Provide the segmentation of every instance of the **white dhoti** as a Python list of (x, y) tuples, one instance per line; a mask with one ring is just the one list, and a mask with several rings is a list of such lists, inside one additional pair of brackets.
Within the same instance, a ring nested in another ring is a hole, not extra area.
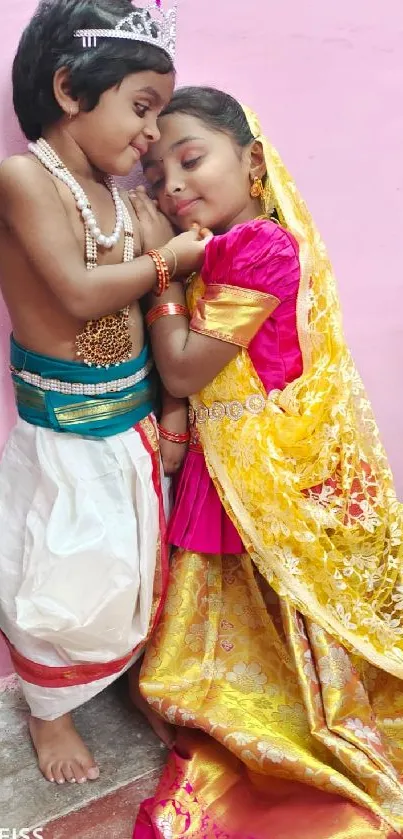
[(93, 439), (33, 426), (19, 419), (7, 443), (0, 465), (0, 627), (10, 643), (13, 660), (32, 714), (43, 719), (54, 719), (87, 701), (118, 677), (141, 652), (161, 604), (167, 568), (160, 536), (163, 517), (158, 448), (154, 422), (149, 417), (128, 431), (111, 437)]

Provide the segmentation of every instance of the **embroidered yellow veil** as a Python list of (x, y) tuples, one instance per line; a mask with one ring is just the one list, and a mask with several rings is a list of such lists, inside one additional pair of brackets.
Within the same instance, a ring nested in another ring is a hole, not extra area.
[[(297, 309), (297, 324), (303, 359), (303, 375), (280, 392), (272, 393), (268, 400), (245, 349), (193, 401), (206, 461), (225, 508), (238, 529), (261, 574), (275, 590), (349, 648), (390, 673), (403, 678), (403, 653), (402, 506), (396, 499), (391, 472), (364, 388), (344, 338), (336, 285), (326, 250), (307, 208), (274, 148), (262, 135), (256, 115), (245, 109), (253, 134), (263, 145), (268, 175), (265, 198), (274, 202), (281, 224), (292, 232), (300, 246), (301, 278)], [(189, 290), (189, 303), (192, 310), (201, 291), (199, 283)], [(223, 402), (232, 405), (232, 418), (222, 411)], [(255, 394), (265, 399), (249, 400)]]

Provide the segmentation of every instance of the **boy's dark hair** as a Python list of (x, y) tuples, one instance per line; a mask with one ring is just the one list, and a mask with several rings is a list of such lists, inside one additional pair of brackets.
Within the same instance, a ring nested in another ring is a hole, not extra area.
[(113, 28), (125, 17), (136, 10), (129, 0), (42, 0), (36, 12), (22, 35), (13, 64), (13, 92), (14, 108), (23, 132), (29, 140), (36, 141), (45, 129), (60, 119), (62, 112), (53, 94), (53, 81), (56, 70), (67, 66), (70, 76), (70, 92), (73, 97), (80, 100), (82, 107), (89, 111), (95, 108), (103, 92), (119, 84), (129, 74), (149, 70), (164, 74), (174, 71), (173, 64), (169, 56), (159, 48), (145, 43), (121, 39), (99, 39), (96, 48), (83, 48), (81, 39), (74, 37), (74, 31), (81, 29), (92, 29)]
[(204, 87), (188, 86), (176, 90), (172, 98), (161, 114), (161, 116), (177, 113), (187, 114), (200, 120), (213, 130), (226, 133), (241, 147), (247, 147), (254, 139), (245, 114), (239, 102), (229, 94), (211, 87)]

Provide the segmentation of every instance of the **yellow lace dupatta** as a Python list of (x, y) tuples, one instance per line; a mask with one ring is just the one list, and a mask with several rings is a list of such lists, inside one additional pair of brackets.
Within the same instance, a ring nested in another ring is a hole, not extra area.
[[(304, 375), (281, 391), (267, 397), (245, 349), (192, 401), (207, 465), (222, 501), (261, 574), (275, 590), (344, 644), (377, 666), (397, 676), (403, 677), (402, 505), (396, 499), (392, 476), (372, 411), (359, 376), (345, 342), (335, 281), (325, 248), (307, 208), (275, 150), (261, 134), (257, 117), (245, 109), (253, 133), (263, 144), (271, 193), (281, 224), (292, 232), (300, 246), (301, 278), (297, 309), (297, 324), (304, 365)], [(189, 303), (191, 310), (203, 290), (198, 280), (189, 288)]]

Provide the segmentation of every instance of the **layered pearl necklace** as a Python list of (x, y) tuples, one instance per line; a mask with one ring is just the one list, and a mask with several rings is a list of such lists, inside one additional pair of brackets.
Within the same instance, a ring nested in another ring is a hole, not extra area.
[(74, 196), (78, 209), (81, 213), (84, 224), (90, 235), (99, 246), (111, 250), (119, 241), (124, 225), (124, 219), (122, 205), (118, 189), (111, 176), (106, 175), (104, 181), (111, 194), (115, 208), (116, 221), (113, 233), (109, 236), (102, 233), (92, 210), (89, 199), (81, 186), (65, 166), (54, 150), (44, 139), (40, 138), (36, 143), (31, 143), (28, 147), (30, 152), (35, 155), (45, 168), (68, 187)]
[[(124, 239), (123, 262), (131, 262), (134, 257), (134, 241), (132, 220), (128, 210), (121, 198), (117, 187), (111, 176), (105, 176), (104, 181), (111, 194), (115, 206), (116, 222), (113, 234), (109, 236), (102, 234), (91, 207), (90, 201), (80, 185), (48, 143), (42, 138), (35, 143), (29, 144), (29, 150), (49, 172), (69, 188), (74, 198), (83, 220), (85, 231), (85, 256), (87, 269), (91, 270), (97, 267), (98, 261), (97, 245), (109, 250), (118, 243), (123, 229)], [(88, 321), (82, 331), (76, 337), (76, 353), (79, 360), (89, 366), (108, 367), (118, 365), (132, 357), (132, 343), (129, 325), (129, 306), (119, 312)]]

